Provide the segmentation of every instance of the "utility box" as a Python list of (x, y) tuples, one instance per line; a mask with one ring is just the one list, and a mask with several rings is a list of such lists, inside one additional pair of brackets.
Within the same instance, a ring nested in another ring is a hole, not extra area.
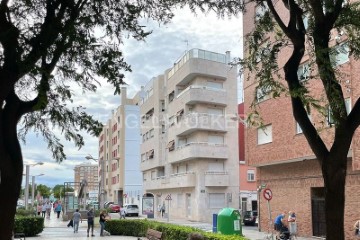
[(235, 209), (231, 208), (224, 208), (218, 213), (217, 220), (217, 232), (226, 235), (242, 235), (241, 220), (241, 216), (239, 211)]

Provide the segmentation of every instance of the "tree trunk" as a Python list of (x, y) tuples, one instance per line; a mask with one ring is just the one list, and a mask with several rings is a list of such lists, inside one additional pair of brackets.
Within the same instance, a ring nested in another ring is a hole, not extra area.
[(326, 226), (326, 240), (344, 240), (344, 218), (345, 196), (346, 169), (347, 156), (338, 158), (335, 154), (330, 153), (326, 166), (323, 166), (323, 170), (325, 189), (325, 204)]
[(17, 201), (20, 193), (22, 178), (23, 166), (21, 150), (17, 135), (17, 128), (16, 130), (17, 121), (14, 117), (12, 120), (7, 113), (0, 109), (0, 197), (0, 240), (8, 240), (12, 239), (12, 233), (14, 226), (14, 220), (16, 211)]

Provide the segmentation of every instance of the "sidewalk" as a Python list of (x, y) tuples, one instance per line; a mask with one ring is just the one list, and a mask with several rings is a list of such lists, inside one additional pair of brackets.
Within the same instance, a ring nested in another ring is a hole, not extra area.
[(81, 223), (79, 225), (78, 233), (74, 233), (72, 227), (67, 228), (68, 221), (62, 221), (62, 218), (57, 219), (55, 214), (51, 212), (51, 219), (44, 219), (44, 223), (45, 227), (42, 233), (35, 237), (32, 237), (32, 239), (36, 239), (67, 240), (93, 240), (97, 239), (106, 240), (112, 240), (116, 239), (125, 240), (137, 240), (137, 237), (125, 236), (110, 236), (100, 237), (100, 227), (95, 224), (94, 233), (95, 237), (87, 237), (87, 221), (84, 221)]
[[(73, 233), (73, 227), (67, 227), (68, 221), (62, 221), (62, 219), (57, 219), (54, 213), (52, 211), (50, 220), (46, 219), (44, 220), (45, 226), (44, 231), (37, 236), (32, 238), (40, 239), (63, 240), (93, 240), (97, 239), (106, 240), (112, 240), (116, 239), (125, 240), (137, 240), (137, 237), (125, 236), (110, 236), (100, 237), (100, 227), (95, 225), (94, 232), (95, 237), (87, 237), (87, 223), (88, 222), (84, 221), (80, 224), (78, 233)], [(212, 224), (208, 223), (200, 222), (196, 222), (183, 219), (169, 219), (169, 222), (168, 222), (167, 218), (156, 218), (152, 219), (147, 219), (162, 222), (166, 222), (174, 224), (178, 225), (195, 227), (208, 232), (212, 232)], [(266, 236), (266, 232), (259, 232), (257, 228), (253, 227), (243, 227), (242, 232), (245, 237), (251, 240), (262, 240)], [(318, 238), (308, 238), (298, 237), (297, 240), (313, 240)], [(117, 219), (119, 214), (110, 214), (113, 219)], [(136, 218), (127, 218), (130, 219), (138, 219)]]

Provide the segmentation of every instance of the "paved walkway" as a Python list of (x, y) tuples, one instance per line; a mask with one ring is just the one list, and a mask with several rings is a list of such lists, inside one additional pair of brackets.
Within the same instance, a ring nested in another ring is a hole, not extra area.
[[(67, 227), (67, 221), (62, 221), (62, 219), (57, 219), (52, 211), (51, 219), (44, 219), (45, 227), (43, 232), (37, 236), (30, 239), (40, 239), (63, 240), (93, 240), (97, 239), (106, 240), (112, 240), (116, 239), (125, 240), (137, 240), (137, 237), (125, 236), (112, 236), (100, 237), (100, 228), (96, 222), (95, 224), (94, 233), (96, 237), (87, 237), (87, 223), (88, 222), (84, 221), (80, 224), (78, 233), (73, 233), (73, 227)], [(212, 227), (211, 223), (195, 222), (182, 219), (170, 219), (169, 222), (177, 225), (190, 226), (195, 227), (201, 229), (205, 231), (211, 231)], [(267, 235), (263, 232), (259, 232), (256, 227), (243, 227), (242, 232), (245, 237), (251, 240), (259, 240), (263, 239)], [(147, 220), (154, 220), (164, 222), (168, 222), (167, 218), (156, 218)], [(298, 240), (312, 240), (316, 238), (306, 238), (298, 237)], [(117, 218), (119, 214), (111, 214), (113, 219)]]
[(53, 211), (50, 219), (44, 219), (45, 226), (44, 231), (37, 236), (30, 239), (36, 239), (67, 240), (93, 240), (97, 239), (106, 240), (112, 240), (116, 239), (127, 240), (137, 240), (137, 237), (125, 236), (110, 236), (100, 237), (100, 227), (95, 224), (94, 233), (95, 237), (87, 237), (87, 222), (83, 221), (79, 226), (78, 233), (74, 233), (72, 227), (67, 228), (68, 221), (62, 221), (62, 218), (57, 219)]

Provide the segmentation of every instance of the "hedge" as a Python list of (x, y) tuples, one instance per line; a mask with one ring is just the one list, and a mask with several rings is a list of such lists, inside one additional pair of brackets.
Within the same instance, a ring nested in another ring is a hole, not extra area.
[(14, 231), (16, 233), (24, 233), (26, 237), (35, 236), (43, 231), (44, 227), (44, 218), (42, 217), (30, 217), (16, 216), (15, 220)]
[(144, 237), (148, 228), (154, 229), (163, 233), (163, 240), (187, 240), (190, 233), (199, 233), (204, 236), (206, 240), (245, 240), (246, 238), (236, 235), (224, 235), (213, 233), (206, 232), (202, 230), (195, 228), (186, 226), (182, 226), (166, 223), (162, 223), (154, 221), (150, 221), (146, 219), (142, 220), (135, 220), (118, 219), (107, 221), (105, 229), (112, 235), (120, 235), (127, 236)]

